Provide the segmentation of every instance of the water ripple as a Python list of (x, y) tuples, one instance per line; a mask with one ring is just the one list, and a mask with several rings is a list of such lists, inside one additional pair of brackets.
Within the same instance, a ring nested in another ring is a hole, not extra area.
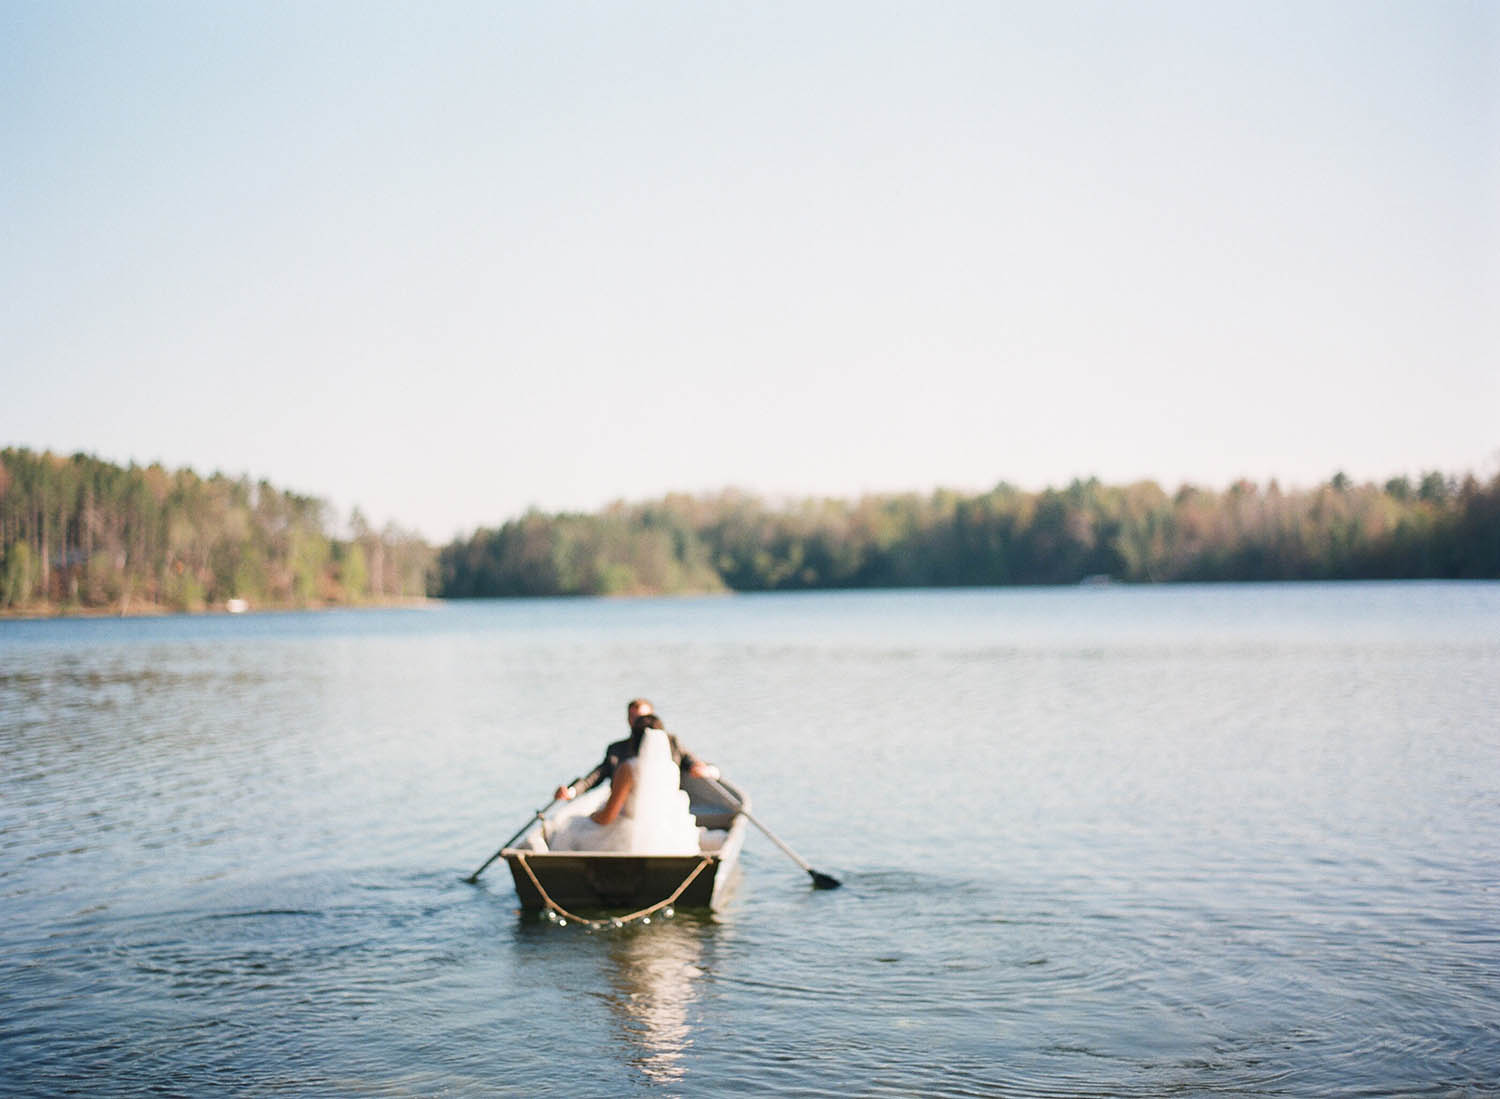
[[(1091, 635), (1092, 614), (1154, 614), (1155, 594), (1073, 603), (1062, 592), (1016, 602), (992, 593), (801, 602), (727, 600), (693, 606), (700, 636), (662, 610), (610, 603), (553, 605), (433, 612), (413, 627), (301, 627), (291, 615), (268, 633), (237, 635), (232, 624), (87, 631), (65, 644), (5, 641), (0, 680), (0, 1052), (7, 1096), (291, 1093), (310, 1096), (544, 1094), (585, 1079), (594, 1094), (1033, 1096), (1500, 1094), (1500, 727), (1500, 650), (1433, 624), (1449, 599), (1415, 595), (1411, 636), (1371, 638), (1304, 620), (1283, 638), (1253, 599), (1203, 646), (1168, 619), (1120, 619)], [(656, 692), (685, 740), (724, 764), (755, 797), (758, 815), (846, 885), (825, 892), (755, 833), (729, 909), (598, 934), (524, 917), (503, 873), (472, 889), (458, 881), (613, 732), (620, 697)], [(865, 637), (808, 635), (833, 607), (858, 611)], [(1339, 624), (1357, 620), (1361, 589), (1338, 589)], [(1198, 595), (1230, 615), (1239, 595)]]

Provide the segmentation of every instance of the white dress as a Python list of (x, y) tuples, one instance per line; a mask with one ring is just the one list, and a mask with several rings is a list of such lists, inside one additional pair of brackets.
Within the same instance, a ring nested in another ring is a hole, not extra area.
[(553, 851), (600, 851), (680, 855), (700, 852), (699, 830), (690, 810), (688, 795), (680, 787), (679, 767), (673, 760), (665, 731), (650, 728), (644, 735), (636, 756), (628, 762), (634, 772), (634, 781), (617, 818), (608, 825), (599, 825), (583, 812), (559, 821), (546, 837), (548, 848)]

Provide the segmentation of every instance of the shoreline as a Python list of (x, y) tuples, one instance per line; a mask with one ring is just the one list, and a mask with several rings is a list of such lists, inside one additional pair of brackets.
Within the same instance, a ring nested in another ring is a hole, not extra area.
[(230, 611), (224, 604), (193, 610), (174, 609), (152, 604), (129, 608), (34, 606), (23, 608), (0, 608), (0, 622), (80, 619), (232, 616), (339, 610), (434, 610), (452, 604), (538, 600), (581, 600), (634, 601), (816, 594), (844, 594), (890, 592), (963, 592), (993, 590), (1026, 591), (1081, 589), (1095, 592), (1202, 587), (1360, 585), (1500, 584), (1500, 578), (1387, 577), (1381, 578), (1328, 577), (1269, 580), (1254, 579), (1176, 580), (1145, 582), (1112, 579), (1053, 584), (925, 585), (839, 587), (625, 593), (585, 593), (448, 597), (432, 596), (312, 605), (284, 604), (253, 605), (241, 611)]
[(223, 605), (193, 609), (177, 609), (154, 604), (124, 607), (80, 607), (49, 605), (20, 608), (0, 608), (0, 621), (40, 621), (64, 619), (144, 618), (225, 616), (230, 617), (256, 614), (345, 610), (434, 609), (446, 603), (443, 599), (431, 597), (408, 597), (404, 598), (363, 601), (358, 603), (294, 604), (259, 604), (250, 606), (241, 611), (231, 611)]

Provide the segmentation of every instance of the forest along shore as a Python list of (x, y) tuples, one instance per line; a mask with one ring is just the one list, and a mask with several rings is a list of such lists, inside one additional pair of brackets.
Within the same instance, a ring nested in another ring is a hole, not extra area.
[(1034, 493), (1003, 483), (983, 493), (935, 492), (773, 502), (736, 490), (607, 507), (593, 514), (533, 512), (437, 547), (393, 523), (377, 530), (357, 511), (340, 524), (328, 502), (247, 479), (108, 463), (95, 457), (0, 449), (0, 612), (27, 616), (214, 611), (242, 605), (259, 610), (399, 604), (426, 598), (673, 594), (834, 589), (1053, 585), (1105, 580), (1133, 583), (1368, 579), (1500, 579), (1500, 473), (1488, 480), (1432, 472), (1359, 485), (1341, 473), (1311, 490), (1240, 481), (1220, 492), (1186, 484), (1172, 493), (1151, 481), (1113, 487), (1092, 479)]
[(391, 524), (377, 530), (356, 510), (343, 534), (335, 534), (332, 508), (320, 499), (217, 473), (205, 479), (188, 469), (170, 471), (159, 465), (121, 467), (81, 453), (68, 457), (19, 449), (0, 450), (0, 608), (31, 614), (101, 612), (108, 614), (223, 610), (234, 599), (258, 609), (377, 604), (428, 597), (434, 552), (419, 535)]

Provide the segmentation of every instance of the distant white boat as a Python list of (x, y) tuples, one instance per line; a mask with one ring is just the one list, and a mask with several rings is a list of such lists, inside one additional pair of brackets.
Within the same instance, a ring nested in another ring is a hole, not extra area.
[(245, 613), (249, 608), (247, 600), (240, 598), (229, 598), (226, 603), (226, 609), (228, 613), (235, 614)]

